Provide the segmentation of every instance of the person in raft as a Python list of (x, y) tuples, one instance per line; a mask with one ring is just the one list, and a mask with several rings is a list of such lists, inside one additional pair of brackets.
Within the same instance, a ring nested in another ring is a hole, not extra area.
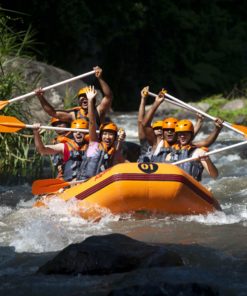
[(95, 99), (97, 93), (93, 87), (89, 87), (89, 89), (86, 94), (88, 99), (88, 105), (89, 127), (89, 144), (88, 148), (86, 152), (86, 158), (81, 164), (77, 177), (78, 180), (86, 180), (95, 175), (118, 163), (127, 162), (122, 155), (121, 150), (121, 146), (126, 136), (124, 130), (118, 130), (118, 129), (115, 123), (111, 122), (101, 124), (100, 129), (99, 136), (97, 135), (96, 126), (96, 122), (94, 109)]
[[(179, 119), (171, 117), (164, 119), (162, 125), (163, 131), (163, 140), (157, 132), (153, 127), (161, 124), (162, 123), (158, 121), (151, 125), (151, 122), (154, 116), (155, 112), (160, 105), (165, 99), (164, 94), (162, 91), (155, 97), (155, 101), (147, 113), (143, 120), (143, 130), (146, 138), (150, 146), (147, 153), (141, 154), (137, 162), (164, 162), (167, 156), (171, 151), (173, 149), (172, 146), (177, 143), (177, 135), (175, 132), (175, 127)], [(203, 147), (208, 147), (214, 143), (218, 136), (223, 126), (223, 121), (218, 118), (215, 121), (215, 128), (207, 138), (192, 143), (198, 148)], [(203, 122), (203, 116), (197, 112), (197, 118), (196, 123), (194, 129), (194, 139), (201, 127)], [(141, 91), (142, 96), (148, 94), (148, 87), (146, 87)]]
[[(59, 154), (56, 154), (51, 156), (51, 160), (56, 172), (57, 172), (57, 178), (62, 178), (63, 174), (63, 156)], [(56, 135), (52, 140), (52, 144), (55, 144), (62, 143), (68, 140), (66, 139), (68, 138), (72, 138), (73, 140), (73, 136), (71, 132), (70, 131), (56, 130), (55, 129)], [(70, 126), (71, 125), (67, 122), (64, 122), (58, 119), (53, 117), (54, 118), (51, 118), (50, 122), (53, 127), (65, 128), (69, 128)]]
[(174, 145), (171, 153), (167, 155), (166, 161), (174, 162), (192, 157), (198, 157), (198, 160), (191, 161), (178, 165), (180, 167), (198, 181), (201, 181), (202, 177), (202, 173), (204, 169), (206, 170), (211, 177), (215, 179), (218, 175), (218, 171), (217, 169), (209, 157), (210, 156), (204, 156), (208, 149), (203, 147), (199, 148), (192, 143), (194, 135), (194, 126), (190, 120), (180, 120), (176, 125), (175, 130), (176, 135), (177, 133), (178, 144)]
[[(141, 153), (138, 162), (164, 162), (167, 155), (171, 152), (171, 148), (177, 141), (177, 137), (175, 133), (175, 126), (179, 120), (176, 118), (170, 117), (163, 120), (157, 121), (151, 124), (153, 118), (156, 110), (165, 99), (164, 92), (160, 91), (151, 107), (145, 116), (138, 116), (138, 131), (140, 130), (139, 134), (139, 138), (141, 137), (143, 144), (144, 142), (144, 138), (149, 145), (147, 152), (141, 150)], [(149, 89), (148, 85), (142, 89), (141, 94), (141, 102), (140, 106), (144, 104), (145, 99), (144, 98), (148, 96)], [(197, 116), (196, 126), (195, 129), (197, 134), (200, 128), (201, 128), (203, 119), (201, 116)], [(141, 108), (139, 108), (139, 114), (143, 113), (140, 112)], [(143, 122), (139, 123), (140, 119)]]
[[(43, 155), (55, 155), (59, 154), (63, 160), (61, 177), (66, 181), (70, 181), (76, 178), (78, 171), (82, 161), (85, 156), (85, 152), (88, 146), (88, 142), (85, 139), (87, 132), (83, 131), (81, 132), (77, 131), (72, 133), (74, 139), (67, 138), (63, 141), (59, 143), (51, 145), (44, 145), (40, 136), (39, 130), (40, 124), (36, 122), (34, 130), (33, 129), (35, 146), (38, 152)], [(84, 119), (77, 119), (71, 122), (71, 128), (82, 129), (88, 129), (88, 122)]]
[[(77, 95), (78, 99), (78, 106), (69, 110), (63, 111), (59, 110), (55, 110), (48, 102), (44, 96), (44, 92), (41, 87), (35, 91), (36, 95), (38, 98), (44, 111), (52, 117), (58, 118), (60, 121), (72, 123), (70, 122), (76, 119), (88, 119), (88, 100), (86, 94), (88, 87), (85, 87), (80, 89)], [(102, 69), (97, 66), (93, 68), (95, 71), (95, 75), (98, 80), (104, 96), (98, 106), (94, 106), (94, 110), (96, 118), (97, 126), (104, 122), (106, 114), (110, 109), (111, 107), (113, 96), (112, 92), (108, 84), (103, 80), (102, 75)]]

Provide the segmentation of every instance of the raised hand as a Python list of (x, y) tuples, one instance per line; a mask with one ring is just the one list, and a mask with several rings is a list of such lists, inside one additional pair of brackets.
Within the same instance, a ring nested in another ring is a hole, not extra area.
[(96, 96), (97, 95), (97, 91), (95, 90), (94, 86), (89, 86), (87, 92), (86, 90), (86, 95), (89, 101), (93, 100)]

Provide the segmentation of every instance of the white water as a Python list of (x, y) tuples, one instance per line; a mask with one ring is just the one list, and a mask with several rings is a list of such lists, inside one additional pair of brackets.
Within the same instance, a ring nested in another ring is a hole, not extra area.
[[(32, 208), (35, 199), (32, 195), (30, 185), (14, 186), (10, 187), (0, 186), (0, 256), (2, 260), (0, 264), (0, 281), (4, 283), (6, 276), (11, 276), (8, 280), (10, 286), (16, 287), (15, 281), (18, 281), (18, 276), (27, 275), (26, 283), (37, 269), (54, 255), (48, 252), (57, 252), (72, 243), (80, 242), (91, 235), (101, 235), (111, 233), (122, 233), (136, 239), (150, 243), (179, 244), (179, 246), (200, 246), (219, 250), (217, 260), (221, 260), (222, 254), (234, 257), (236, 261), (234, 267), (228, 262), (224, 267), (230, 272), (233, 267), (237, 278), (241, 278), (243, 274), (242, 264), (247, 257), (246, 249), (247, 231), (247, 160), (240, 157), (240, 150), (214, 155), (213, 159), (220, 172), (219, 177), (216, 181), (210, 179), (205, 175), (202, 183), (210, 188), (222, 206), (223, 212), (217, 212), (206, 215), (188, 216), (164, 216), (134, 217), (130, 215), (114, 216), (107, 212), (99, 222), (85, 220), (78, 216), (74, 202), (65, 203), (55, 198), (49, 203), (49, 209), (43, 208)], [(116, 123), (127, 130), (127, 140), (137, 142), (137, 132), (134, 115), (118, 116)], [(229, 145), (229, 140), (238, 141), (243, 138), (230, 131), (224, 130), (212, 149), (218, 148)], [(208, 268), (218, 269), (215, 257), (209, 257), (206, 263), (199, 248), (190, 247), (198, 261), (197, 264)], [(242, 282), (235, 281), (236, 291), (242, 292)], [(47, 279), (42, 279), (48, 290), (52, 287), (47, 283)], [(36, 283), (42, 285), (40, 277)], [(199, 138), (204, 137), (206, 134), (200, 134)], [(204, 248), (203, 252), (211, 252)], [(195, 276), (192, 271), (191, 277)], [(53, 284), (57, 282), (55, 278)]]

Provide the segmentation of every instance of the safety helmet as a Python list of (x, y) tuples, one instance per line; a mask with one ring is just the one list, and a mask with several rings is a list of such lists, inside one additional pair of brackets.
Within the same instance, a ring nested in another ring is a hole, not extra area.
[(176, 132), (190, 132), (194, 133), (194, 128), (193, 123), (189, 120), (181, 120), (176, 124), (175, 131)]
[(90, 90), (89, 87), (86, 87), (82, 88), (79, 90), (77, 95), (78, 97), (83, 94), (87, 94), (85, 93)]
[(75, 119), (77, 120), (73, 120), (71, 123), (71, 128), (82, 129), (88, 129), (88, 127), (89, 125), (87, 120), (83, 119)]
[(174, 118), (170, 117), (172, 118), (165, 118), (163, 121), (163, 129), (175, 129), (177, 122), (178, 124), (178, 119)]
[(152, 126), (153, 129), (157, 128), (161, 128), (162, 130), (163, 122), (164, 121), (157, 121), (153, 123)]
[(51, 125), (53, 126), (59, 122), (61, 122), (58, 118), (52, 117), (50, 120)]
[(108, 122), (100, 125), (100, 132), (102, 132), (108, 130), (113, 131), (117, 133), (118, 132), (118, 128), (116, 124), (112, 122)]

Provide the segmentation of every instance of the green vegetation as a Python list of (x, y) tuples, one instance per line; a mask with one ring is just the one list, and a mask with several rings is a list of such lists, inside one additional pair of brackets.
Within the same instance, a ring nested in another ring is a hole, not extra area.
[(222, 93), (226, 97), (236, 83), (247, 77), (247, 61), (246, 57), (247, 47), (247, 21), (246, 16), (247, 2), (243, 0), (239, 6), (234, 1), (224, 0), (201, 1), (189, 0), (147, 0), (143, 1), (121, 0), (108, 1), (64, 0), (43, 0), (41, 6), (39, 0), (25, 1), (16, 1), (2, 0), (3, 7), (20, 11), (27, 14), (23, 17), (27, 24), (31, 23), (38, 32), (37, 38), (41, 43), (39, 47), (41, 53), (39, 58), (75, 74), (86, 72), (89, 68), (98, 64), (103, 68), (105, 78), (112, 88), (114, 94), (113, 109), (118, 111), (137, 110), (139, 103), (139, 94), (142, 87), (149, 85), (151, 91), (157, 92), (163, 87), (175, 96), (183, 98), (191, 98), (194, 102), (217, 93)]
[[(27, 83), (23, 77), (23, 69), (10, 69), (6, 65), (13, 62), (21, 57), (31, 59), (30, 51), (34, 42), (32, 30), (30, 28), (26, 31), (16, 32), (9, 26), (9, 22), (15, 21), (7, 16), (0, 11), (0, 87), (0, 100), (11, 99), (15, 93), (22, 94), (29, 92), (32, 86), (27, 84)], [(43, 162), (42, 157), (35, 152), (33, 148), (33, 138), (30, 130), (25, 130), (18, 133), (5, 133), (0, 134), (0, 173), (2, 182), (11, 181), (19, 177), (19, 180), (29, 180), (34, 178), (40, 176)], [(7, 107), (0, 111), (1, 115), (14, 116), (18, 118), (23, 122), (27, 122), (28, 113), (29, 113), (28, 105), (25, 102), (21, 104), (14, 104)], [(17, 22), (19, 19), (15, 19)]]

